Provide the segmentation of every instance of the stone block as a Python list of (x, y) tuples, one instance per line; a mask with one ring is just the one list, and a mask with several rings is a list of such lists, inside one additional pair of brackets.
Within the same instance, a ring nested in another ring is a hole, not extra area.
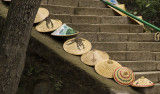
[(83, 23), (96, 24), (100, 23), (100, 18), (96, 16), (72, 16), (72, 23)]

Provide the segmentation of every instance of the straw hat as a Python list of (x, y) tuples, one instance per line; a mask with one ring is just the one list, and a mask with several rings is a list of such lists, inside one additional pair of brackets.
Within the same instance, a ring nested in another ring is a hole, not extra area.
[(81, 61), (86, 64), (89, 65), (93, 66), (97, 64), (99, 62), (104, 60), (108, 60), (109, 58), (109, 56), (106, 52), (94, 49), (95, 50), (92, 50), (86, 53), (81, 56)]
[(41, 8), (43, 7), (39, 8), (35, 18), (34, 23), (37, 23), (42, 21), (47, 17), (49, 16), (49, 11), (45, 8)]
[(75, 37), (77, 38), (73, 38), (66, 41), (63, 45), (64, 50), (69, 53), (75, 55), (81, 55), (85, 53), (86, 53), (91, 50), (92, 46), (90, 42), (88, 40), (81, 38)]
[[(50, 32), (55, 30), (61, 26), (62, 24), (63, 23), (59, 20), (55, 20), (51, 19), (50, 20), (49, 24), (47, 21), (44, 21), (40, 23), (36, 26), (36, 30), (40, 32)], [(48, 23), (48, 28), (47, 26)]]
[(51, 34), (51, 35), (56, 36), (68, 36), (75, 35), (79, 33), (80, 32), (76, 31), (70, 27), (65, 24), (62, 25), (62, 26), (57, 29), (57, 30), (52, 33)]
[(126, 67), (121, 67), (117, 68), (114, 72), (114, 75), (113, 76), (116, 82), (122, 85), (126, 86), (130, 85), (134, 82), (135, 78), (134, 74), (133, 74), (132, 70)]
[(95, 65), (95, 69), (98, 74), (105, 77), (109, 78), (113, 78), (113, 74), (115, 69), (119, 67), (121, 67), (121, 65), (117, 62), (113, 60), (106, 60), (104, 61), (99, 62)]
[(150, 87), (154, 85), (155, 84), (146, 78), (142, 76), (142, 77), (137, 80), (133, 83), (132, 82), (132, 86), (137, 87)]

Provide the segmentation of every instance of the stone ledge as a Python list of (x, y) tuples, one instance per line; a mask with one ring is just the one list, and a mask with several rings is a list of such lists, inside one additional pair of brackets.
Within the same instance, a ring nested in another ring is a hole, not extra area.
[(92, 67), (87, 66), (80, 61), (80, 57), (78, 56), (71, 55), (65, 52), (62, 47), (62, 43), (57, 41), (50, 37), (46, 36), (43, 35), (39, 33), (34, 30), (33, 29), (32, 36), (32, 46), (37, 46), (38, 44), (38, 47), (34, 49), (31, 50), (33, 50), (40, 55), (46, 59), (51, 63), (53, 63), (54, 59), (57, 58), (61, 59), (66, 63), (70, 63), (68, 64), (77, 69), (78, 70), (77, 73), (84, 73), (87, 78), (89, 77), (95, 80), (96, 84), (98, 84), (106, 90), (108, 91), (108, 94), (111, 93), (117, 94), (119, 92), (129, 92), (126, 94), (138, 94), (138, 92), (134, 90), (130, 87), (127, 87), (121, 86), (111, 79), (107, 79), (98, 75), (94, 70)]

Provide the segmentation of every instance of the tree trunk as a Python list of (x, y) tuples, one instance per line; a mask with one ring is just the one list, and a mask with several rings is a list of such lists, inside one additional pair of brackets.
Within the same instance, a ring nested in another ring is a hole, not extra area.
[(4, 30), (2, 32), (0, 39), (0, 94), (16, 94), (21, 75), (25, 64), (26, 51), (30, 37), (30, 33), (32, 30), (32, 28), (35, 16), (39, 7), (41, 0), (12, 0), (8, 13), (7, 18), (5, 24)]

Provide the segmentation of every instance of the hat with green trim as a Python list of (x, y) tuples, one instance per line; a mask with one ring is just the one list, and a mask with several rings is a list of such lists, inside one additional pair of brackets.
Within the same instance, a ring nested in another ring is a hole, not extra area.
[(133, 74), (132, 70), (126, 67), (121, 67), (117, 68), (114, 72), (113, 76), (115, 81), (121, 85), (127, 86), (132, 84), (134, 82), (135, 78), (134, 74)]
[(132, 82), (132, 86), (137, 87), (149, 87), (154, 86), (154, 83), (148, 79), (142, 76), (142, 77), (137, 80), (133, 83)]
[(64, 23), (64, 24), (52, 33), (51, 34), (51, 35), (56, 36), (69, 36), (78, 34), (79, 32), (75, 30), (68, 26)]

